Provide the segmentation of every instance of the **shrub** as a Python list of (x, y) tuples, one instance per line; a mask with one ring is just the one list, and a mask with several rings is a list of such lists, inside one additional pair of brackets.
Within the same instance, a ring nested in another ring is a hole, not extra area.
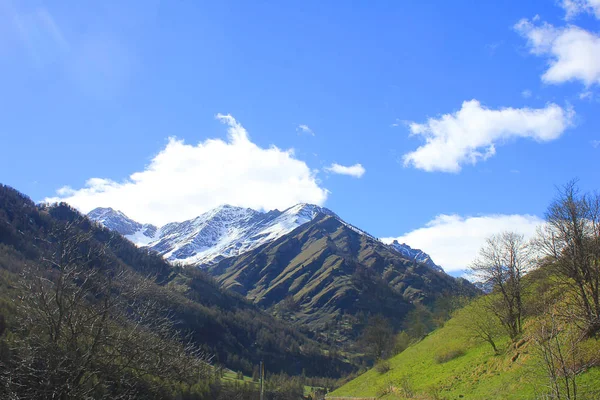
[(385, 360), (382, 360), (375, 365), (375, 369), (378, 373), (383, 374), (388, 372), (392, 369), (391, 368), (389, 361)]
[(440, 353), (435, 356), (435, 361), (440, 364), (445, 363), (452, 360), (464, 355), (465, 351), (462, 349), (449, 349)]

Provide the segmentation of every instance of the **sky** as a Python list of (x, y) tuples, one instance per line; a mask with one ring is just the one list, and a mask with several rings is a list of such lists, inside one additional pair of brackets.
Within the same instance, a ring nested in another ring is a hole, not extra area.
[(282, 209), (301, 202), (325, 205), (349, 222), (386, 241), (397, 240), (426, 251), (449, 272), (459, 273), (472, 261), (486, 236), (509, 229), (531, 237), (560, 185), (576, 177), (583, 191), (600, 190), (600, 0), (478, 1), (327, 1), (247, 1), (191, 2), (141, 1), (55, 2), (0, 0), (0, 182), (18, 189), (36, 201), (66, 201), (85, 213), (98, 206), (118, 208), (136, 221), (160, 224), (192, 218), (223, 203), (263, 210)]

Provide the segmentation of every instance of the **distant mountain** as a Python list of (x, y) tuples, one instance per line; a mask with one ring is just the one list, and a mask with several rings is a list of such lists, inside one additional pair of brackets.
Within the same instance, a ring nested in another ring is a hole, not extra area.
[(435, 268), (410, 260), (399, 251), (345, 223), (334, 215), (320, 214), (311, 221), (300, 226), (288, 234), (244, 254), (222, 260), (208, 270), (224, 287), (239, 293), (258, 305), (303, 326), (323, 334), (336, 341), (343, 341), (357, 334), (356, 327), (364, 323), (365, 316), (380, 314), (390, 320), (396, 328), (401, 327), (405, 317), (417, 304), (432, 306), (439, 297), (449, 294), (474, 294), (478, 290), (464, 279), (456, 279)]
[(401, 253), (406, 258), (426, 265), (434, 269), (440, 271), (444, 271), (441, 267), (434, 263), (430, 256), (426, 253), (419, 249), (413, 249), (408, 245), (404, 243), (400, 244), (396, 239), (390, 245), (393, 249)]
[(141, 224), (129, 218), (122, 212), (108, 208), (96, 208), (89, 213), (88, 217), (121, 234), (138, 246), (145, 246), (157, 252), (171, 262), (201, 266), (213, 264), (225, 258), (239, 255), (272, 241), (288, 233), (319, 215), (335, 215), (332, 211), (315, 205), (307, 204), (299, 204), (282, 211), (275, 210), (268, 212), (261, 212), (246, 208), (223, 205), (207, 212), (191, 220), (169, 223), (159, 228), (148, 224)]
[(87, 214), (88, 218), (89, 218), (100, 223), (106, 227), (119, 233), (138, 246), (145, 246), (153, 240), (158, 230), (156, 226), (149, 224), (141, 224), (129, 218), (122, 212), (109, 208), (96, 208)]

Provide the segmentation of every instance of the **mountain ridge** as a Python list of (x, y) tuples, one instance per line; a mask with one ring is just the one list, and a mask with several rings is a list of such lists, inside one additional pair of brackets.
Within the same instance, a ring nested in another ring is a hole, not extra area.
[[(348, 228), (375, 241), (382, 242), (378, 238), (344, 220), (331, 210), (314, 204), (300, 203), (281, 211), (277, 210), (262, 212), (247, 208), (228, 205), (221, 205), (204, 213), (197, 217), (181, 222), (172, 222), (159, 227), (149, 224), (142, 224), (133, 220), (120, 211), (109, 208), (96, 208), (88, 213), (88, 217), (121, 234), (138, 246), (143, 246), (155, 251), (172, 263), (193, 265), (203, 267), (214, 265), (224, 259), (237, 256), (271, 242), (291, 232), (296, 228), (313, 220), (320, 214), (332, 216)], [(441, 267), (433, 262), (430, 256), (421, 250), (395, 242), (385, 245), (398, 252), (408, 260), (419, 262), (439, 271), (444, 271)]]
[(407, 314), (419, 304), (432, 308), (437, 299), (449, 293), (471, 295), (478, 291), (466, 281), (454, 278), (439, 270), (406, 258), (398, 251), (378, 240), (358, 232), (333, 216), (321, 215), (278, 239), (238, 256), (224, 259), (207, 270), (223, 287), (238, 293), (259, 306), (294, 323), (309, 327), (312, 331), (332, 336), (333, 340), (341, 342), (356, 335), (355, 327), (366, 324), (365, 316), (380, 314), (391, 321), (395, 328), (400, 329)]

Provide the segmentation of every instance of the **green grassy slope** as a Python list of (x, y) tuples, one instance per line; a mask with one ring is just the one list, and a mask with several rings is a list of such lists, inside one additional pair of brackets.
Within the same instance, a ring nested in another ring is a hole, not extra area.
[[(391, 369), (384, 374), (372, 369), (333, 392), (329, 397), (351, 397), (355, 398), (368, 397), (379, 397), (387, 399), (407, 398), (406, 393), (412, 391), (412, 398), (427, 399), (534, 399), (543, 389), (547, 382), (533, 345), (525, 340), (518, 348), (506, 337), (497, 341), (502, 349), (501, 355), (494, 355), (490, 345), (473, 339), (464, 325), (469, 316), (467, 310), (461, 310), (441, 328), (432, 333), (420, 342), (410, 347), (400, 354), (389, 360)], [(582, 398), (598, 398), (588, 393), (600, 389), (600, 367), (594, 367), (578, 377)], [(437, 362), (435, 358), (453, 350), (463, 350), (464, 354), (444, 363)], [(600, 352), (600, 342), (590, 339), (590, 350)]]

